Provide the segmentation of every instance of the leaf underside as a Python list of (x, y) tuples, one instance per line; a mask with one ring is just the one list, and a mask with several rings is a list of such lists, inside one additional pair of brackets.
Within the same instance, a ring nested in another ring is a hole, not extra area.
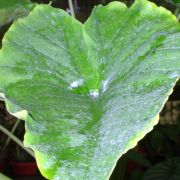
[(113, 2), (105, 6), (98, 6), (94, 8), (92, 14), (83, 25), (62, 10), (52, 8), (48, 5), (39, 5), (25, 18), (19, 20), (11, 26), (3, 41), (3, 47), (0, 53), (0, 92), (4, 94), (8, 110), (17, 117), (25, 120), (26, 124), (25, 145), (34, 150), (39, 168), (43, 175), (49, 179), (78, 179), (95, 180), (108, 179), (119, 157), (129, 149), (135, 146), (138, 141), (158, 123), (158, 115), (180, 75), (180, 26), (175, 17), (168, 11), (144, 0), (138, 0), (129, 8), (119, 2)]

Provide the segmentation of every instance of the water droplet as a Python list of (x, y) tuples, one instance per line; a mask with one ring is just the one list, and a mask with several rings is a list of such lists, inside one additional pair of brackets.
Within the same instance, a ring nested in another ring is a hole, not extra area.
[(107, 88), (108, 82), (108, 80), (103, 80), (102, 83), (102, 92), (105, 92)]
[(171, 74), (170, 77), (171, 78), (177, 78), (179, 74), (176, 72), (175, 72)]
[(74, 81), (72, 82), (68, 88), (71, 89), (76, 88), (82, 85), (83, 85), (83, 79), (78, 79), (80, 80)]
[(96, 99), (99, 95), (99, 90), (97, 89), (93, 89), (95, 90), (90, 90), (90, 96), (94, 99)]

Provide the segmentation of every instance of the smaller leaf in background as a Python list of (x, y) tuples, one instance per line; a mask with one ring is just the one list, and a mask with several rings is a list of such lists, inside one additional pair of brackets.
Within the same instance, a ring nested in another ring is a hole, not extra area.
[(180, 7), (180, 0), (164, 0), (167, 2), (176, 6)]
[(171, 0), (175, 3), (180, 3), (180, 0)]
[(31, 11), (36, 4), (34, 3), (32, 3), (28, 0), (1, 0), (0, 5), (0, 27), (13, 21), (21, 17), (28, 15), (29, 11)]
[(147, 170), (143, 176), (142, 180), (179, 180), (180, 178), (180, 157), (173, 157), (175, 158), (171, 158), (154, 166)]

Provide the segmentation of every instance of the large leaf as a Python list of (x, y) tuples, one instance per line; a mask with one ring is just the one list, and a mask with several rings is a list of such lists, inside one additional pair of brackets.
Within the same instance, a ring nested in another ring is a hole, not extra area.
[(0, 0), (0, 27), (13, 21), (20, 17), (22, 17), (26, 16), (29, 12), (35, 5), (36, 4), (32, 4), (29, 0)]
[(99, 6), (95, 7), (89, 19), (83, 24), (74, 19), (62, 10), (55, 9), (47, 5), (41, 5), (35, 8), (26, 18), (18, 20), (10, 29), (3, 41), (3, 47), (0, 53), (0, 90), (4, 95), (8, 110), (17, 117), (26, 120), (25, 145), (32, 148), (35, 152), (39, 168), (45, 177), (52, 179), (105, 179), (109, 177), (119, 157), (129, 149), (135, 146), (138, 140), (151, 130), (158, 121), (158, 115), (180, 75), (180, 26), (176, 18), (168, 11), (144, 0), (137, 0), (129, 10), (125, 5), (119, 2), (113, 2), (105, 6)]

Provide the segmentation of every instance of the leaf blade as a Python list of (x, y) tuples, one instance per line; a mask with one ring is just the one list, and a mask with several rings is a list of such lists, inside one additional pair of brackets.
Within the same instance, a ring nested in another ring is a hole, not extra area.
[[(158, 115), (164, 104), (177, 79), (180, 75), (179, 48), (180, 27), (177, 21), (169, 12), (150, 3), (139, 0), (129, 9), (119, 2), (112, 3), (104, 7), (97, 7), (84, 25), (76, 21), (63, 11), (52, 8), (46, 5), (41, 5), (33, 10), (29, 16), (15, 23), (5, 37), (0, 55), (0, 91), (5, 94), (6, 98), (9, 102), (9, 112), (16, 112), (22, 110), (27, 110), (29, 114), (25, 117), (26, 127), (25, 144), (34, 149), (41, 172), (49, 179), (74, 179), (78, 178), (95, 179), (105, 179), (109, 177), (119, 157), (129, 149), (135, 146), (138, 141), (158, 123)], [(164, 22), (160, 26), (157, 22), (157, 16)], [(109, 14), (110, 18), (104, 19)], [(108, 29), (111, 22), (112, 28)], [(128, 26), (124, 28), (128, 21)], [(120, 26), (123, 31), (119, 31)], [(110, 48), (109, 44), (114, 44)]]

